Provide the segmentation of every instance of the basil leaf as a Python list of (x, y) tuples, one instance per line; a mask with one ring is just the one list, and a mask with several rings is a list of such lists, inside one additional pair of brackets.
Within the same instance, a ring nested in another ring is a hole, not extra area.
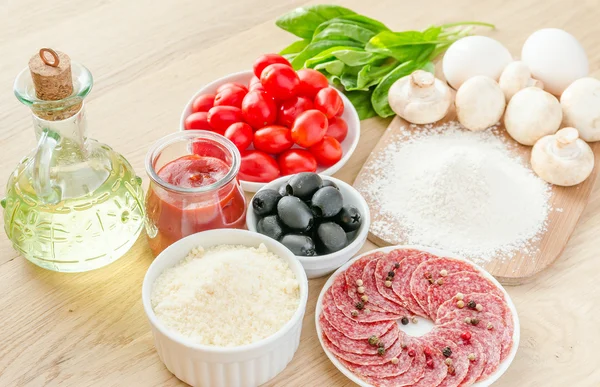
[(344, 21), (353, 22), (360, 25), (365, 28), (369, 29), (375, 32), (389, 31), (389, 28), (382, 23), (376, 20), (362, 15), (356, 14), (348, 14), (332, 20), (337, 21)]
[(342, 61), (349, 66), (363, 66), (379, 59), (383, 58), (383, 56), (375, 53), (368, 52), (361, 50), (335, 50), (332, 54), (338, 59)]
[(310, 59), (314, 57), (324, 51), (333, 47), (339, 46), (354, 47), (361, 48), (362, 44), (354, 41), (348, 40), (347, 41), (341, 40), (322, 40), (320, 41), (312, 42), (308, 45), (295, 57), (291, 63), (294, 69), (297, 70), (305, 66), (305, 62)]
[(309, 59), (305, 63), (305, 67), (311, 68), (315, 66), (316, 64), (325, 62), (333, 59), (337, 59), (334, 54), (335, 52), (342, 51), (362, 51), (362, 49), (357, 47), (341, 46), (336, 46), (325, 50), (320, 53)]
[(352, 91), (344, 93), (348, 98), (351, 102), (355, 108), (358, 114), (360, 120), (370, 118), (376, 115), (376, 113), (372, 106), (371, 101), (372, 90), (367, 91)]
[(357, 25), (345, 23), (331, 23), (322, 30), (313, 36), (313, 41), (324, 40), (328, 39), (331, 40), (336, 39), (343, 40), (350, 39), (365, 44), (374, 36), (376, 35), (375, 32)]
[(388, 92), (393, 83), (399, 79), (413, 72), (418, 67), (414, 61), (408, 61), (399, 65), (384, 77), (374, 90), (371, 97), (371, 101), (373, 108), (378, 115), (382, 117), (387, 117), (395, 114), (388, 104)]
[(423, 52), (426, 51), (429, 56), (437, 44), (441, 42), (437, 40), (441, 29), (437, 27), (431, 27), (424, 32), (414, 31), (407, 31), (395, 33), (388, 31), (382, 32), (375, 36), (367, 43), (366, 50), (390, 56), (402, 62), (409, 60), (415, 60), (419, 61)]
[(338, 60), (333, 59), (329, 61), (321, 63), (315, 66), (314, 69), (319, 71), (323, 70), (334, 76), (341, 76), (343, 72), (345, 67), (344, 63)]
[(358, 74), (357, 81), (357, 88), (360, 89), (371, 86), (376, 85), (391, 71), (399, 65), (398, 61), (391, 59), (386, 59), (380, 63), (375, 63), (364, 66)]
[(282, 50), (280, 51), (280, 55), (296, 54), (302, 51), (310, 42), (310, 40), (306, 39), (302, 39), (304, 40), (299, 40), (295, 42), (294, 42)]
[(355, 14), (352, 10), (343, 7), (332, 5), (313, 5), (315, 6), (302, 7), (294, 9), (276, 20), (276, 25), (282, 29), (304, 39), (312, 39), (315, 29), (322, 23), (328, 20), (344, 15)]

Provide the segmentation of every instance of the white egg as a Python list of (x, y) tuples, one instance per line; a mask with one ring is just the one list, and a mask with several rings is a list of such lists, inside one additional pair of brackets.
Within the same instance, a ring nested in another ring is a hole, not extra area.
[(442, 64), (444, 76), (448, 82), (454, 89), (458, 89), (464, 81), (475, 76), (481, 75), (486, 76), (498, 81), (504, 67), (513, 60), (512, 56), (506, 47), (496, 40), (483, 36), (469, 36), (460, 39), (452, 44), (445, 53)]
[(528, 37), (523, 46), (521, 56), (521, 60), (527, 64), (534, 78), (543, 82), (545, 90), (559, 97), (565, 89), (574, 81), (588, 75), (589, 69), (588, 59), (584, 49), (575, 37), (563, 30), (555, 28), (547, 28), (536, 31)]

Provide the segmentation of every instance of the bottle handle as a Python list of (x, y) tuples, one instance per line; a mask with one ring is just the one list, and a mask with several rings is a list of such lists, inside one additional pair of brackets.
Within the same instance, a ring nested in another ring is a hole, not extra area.
[(50, 164), (54, 151), (60, 141), (60, 136), (55, 132), (44, 129), (40, 137), (34, 158), (33, 165), (33, 187), (39, 199), (43, 202), (49, 204), (55, 204), (61, 201), (60, 191), (53, 186), (50, 174)]

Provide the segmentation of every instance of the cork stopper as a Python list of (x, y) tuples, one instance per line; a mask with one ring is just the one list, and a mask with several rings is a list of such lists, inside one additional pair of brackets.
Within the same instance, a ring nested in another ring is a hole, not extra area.
[[(73, 88), (71, 66), (71, 61), (67, 54), (47, 48), (42, 48), (39, 52), (32, 57), (29, 62), (29, 67), (37, 98), (44, 101), (60, 101), (70, 96), (73, 92)], [(70, 117), (77, 113), (81, 107), (81, 101), (76, 100), (67, 102), (62, 106), (54, 104), (39, 104), (38, 109), (34, 108), (34, 113), (41, 118), (53, 121), (65, 119)]]

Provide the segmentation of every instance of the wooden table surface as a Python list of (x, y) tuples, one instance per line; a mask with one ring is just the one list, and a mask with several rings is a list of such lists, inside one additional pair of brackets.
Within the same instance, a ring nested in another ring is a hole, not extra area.
[[(14, 78), (37, 49), (47, 46), (67, 52), (75, 60), (83, 63), (94, 73), (95, 85), (87, 104), (89, 135), (114, 147), (126, 156), (146, 183), (143, 161), (149, 145), (177, 129), (180, 112), (191, 95), (202, 85), (218, 77), (250, 67), (254, 59), (262, 53), (278, 51), (292, 41), (292, 36), (274, 27), (275, 18), (294, 7), (310, 3), (301, 0), (157, 1), (104, 0), (73, 1), (5, 0), (0, 3), (0, 179), (4, 183), (18, 162), (35, 144), (29, 110), (15, 99), (11, 91)], [(0, 236), (0, 386), (177, 386), (182, 384), (166, 370), (156, 354), (141, 302), (141, 282), (152, 258), (143, 235), (127, 255), (107, 267), (84, 274), (61, 274), (40, 269), (16, 254), (3, 232)], [(530, 283), (508, 289), (518, 309), (521, 321), (521, 343), (515, 361), (496, 386), (600, 386), (600, 362), (596, 351), (600, 348), (600, 260), (597, 239), (600, 232), (600, 193), (597, 187), (561, 259)], [(592, 74), (600, 77), (600, 3), (596, 0), (445, 1), (347, 0), (342, 5), (383, 21), (395, 30), (424, 28), (432, 24), (463, 20), (479, 20), (495, 23), (498, 28), (488, 34), (502, 41), (516, 56), (527, 35), (541, 27), (561, 27), (573, 33), (588, 51)], [(315, 335), (314, 316), (315, 301), (326, 278), (310, 280), (310, 294), (300, 347), (289, 367), (267, 386), (353, 386), (326, 358)], [(390, 120), (372, 119), (363, 122), (360, 145), (348, 164), (336, 176), (351, 183)]]

